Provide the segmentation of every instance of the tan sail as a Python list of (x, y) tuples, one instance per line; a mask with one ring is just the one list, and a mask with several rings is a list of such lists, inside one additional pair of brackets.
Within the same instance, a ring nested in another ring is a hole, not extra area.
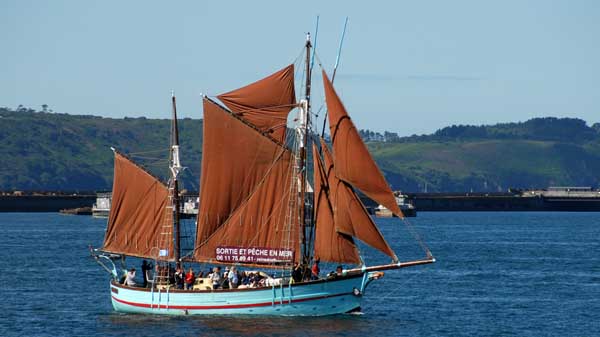
[(325, 261), (343, 263), (360, 264), (360, 258), (352, 236), (337, 232), (335, 227), (333, 209), (329, 199), (329, 191), (327, 175), (319, 154), (315, 143), (313, 143), (314, 184), (314, 206), (315, 228), (314, 251), (315, 256), (319, 257), (321, 261)]
[(335, 168), (333, 159), (323, 139), (321, 139), (321, 143), (325, 166), (328, 177), (330, 191), (329, 195), (332, 203), (334, 215), (334, 220), (336, 231), (356, 238), (377, 249), (396, 260), (398, 259), (395, 254), (380, 232), (357, 195), (349, 184), (342, 180), (338, 179), (334, 173)]
[[(299, 231), (297, 222), (293, 219), (297, 212), (290, 212), (291, 197), (298, 187), (290, 185), (297, 179), (292, 175), (293, 156), (289, 150), (256, 130), (209, 100), (204, 99), (204, 132), (200, 203), (197, 225), (196, 247), (194, 253), (194, 259), (198, 261), (217, 261), (217, 247), (237, 247), (243, 249), (257, 248), (276, 249), (283, 248), (293, 250), (295, 259), (300, 257), (298, 239)], [(223, 262), (245, 262), (243, 261), (227, 261), (219, 260)]]
[(158, 258), (160, 249), (168, 250), (163, 258), (170, 259), (173, 255), (173, 241), (165, 243), (161, 235), (167, 235), (172, 239), (172, 210), (168, 209), (168, 188), (157, 179), (124, 156), (115, 151), (114, 176), (111, 205), (108, 224), (104, 241), (103, 250), (108, 252), (148, 258)]
[(351, 119), (348, 115), (341, 101), (324, 71), (323, 76), (325, 93), (335, 164), (335, 174), (340, 179), (359, 189), (372, 199), (386, 207), (399, 217), (403, 217), (402, 213), (388, 184), (368, 151)]
[(294, 65), (292, 64), (275, 73), (258, 81), (246, 86), (217, 96), (231, 111), (235, 112), (238, 116), (254, 125), (262, 131), (267, 133), (274, 139), (283, 143), (285, 139), (288, 112), (295, 107), (294, 74)]

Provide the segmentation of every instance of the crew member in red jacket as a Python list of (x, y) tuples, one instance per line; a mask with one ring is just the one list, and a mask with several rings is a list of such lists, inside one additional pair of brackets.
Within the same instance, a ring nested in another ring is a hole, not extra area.
[(185, 278), (185, 286), (186, 290), (189, 290), (193, 288), (194, 280), (195, 282), (195, 275), (193, 270), (194, 269), (190, 267), (188, 273), (186, 273)]

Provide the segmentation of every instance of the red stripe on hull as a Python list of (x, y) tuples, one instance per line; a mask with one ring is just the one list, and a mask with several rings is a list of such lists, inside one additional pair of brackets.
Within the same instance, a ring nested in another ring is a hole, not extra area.
[[(127, 305), (145, 308), (166, 309), (195, 310), (222, 309), (235, 309), (268, 306), (285, 304), (289, 304), (290, 300), (283, 300), (283, 304), (281, 301), (256, 303), (228, 305), (219, 305), (197, 306), (171, 305), (158, 305), (132, 302), (119, 299), (114, 296), (111, 297), (116, 301)], [(329, 298), (353, 294), (351, 293), (340, 293), (342, 294), (329, 295), (300, 299), (295, 299), (291, 300), (291, 303), (295, 303)]]

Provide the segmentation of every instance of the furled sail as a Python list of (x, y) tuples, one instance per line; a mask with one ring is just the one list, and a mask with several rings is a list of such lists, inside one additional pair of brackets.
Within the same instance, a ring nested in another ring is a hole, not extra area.
[(370, 154), (332, 85), (324, 70), (323, 77), (325, 93), (335, 164), (335, 173), (338, 178), (356, 187), (372, 199), (386, 207), (399, 217), (403, 216), (390, 188)]
[(108, 224), (103, 245), (104, 251), (132, 256), (151, 258), (157, 258), (160, 254), (162, 258), (169, 259), (173, 257), (172, 223), (173, 225), (172, 209), (168, 208), (169, 200), (169, 193), (167, 187), (157, 179), (121, 154), (115, 151), (114, 176), (111, 205)]
[[(194, 252), (194, 259), (198, 261), (215, 262), (250, 263), (255, 264), (289, 262), (300, 257), (298, 240), (299, 228), (296, 218), (297, 211), (290, 211), (291, 198), (297, 187), (292, 185), (297, 179), (292, 174), (293, 156), (289, 150), (261, 133), (208, 99), (204, 99), (204, 131), (200, 203), (197, 224), (196, 246)], [(260, 250), (260, 254), (248, 253), (252, 250)], [(266, 250), (267, 257), (260, 256)]]
[(333, 209), (335, 228), (337, 232), (354, 237), (379, 250), (389, 256), (396, 262), (397, 258), (395, 254), (380, 232), (357, 195), (349, 184), (342, 180), (338, 179), (334, 173), (335, 169), (333, 159), (323, 139), (321, 139), (321, 143), (327, 177), (330, 191), (329, 194)]
[(327, 175), (315, 143), (313, 143), (314, 184), (314, 197), (315, 203), (314, 208), (315, 226), (314, 254), (323, 261), (358, 264), (360, 263), (360, 258), (352, 236), (337, 232), (335, 227), (333, 210), (329, 196), (329, 189)]
[(271, 75), (258, 81), (244, 87), (217, 96), (230, 110), (262, 131), (268, 134), (274, 139), (282, 143), (285, 141), (285, 137), (288, 113), (295, 107), (294, 74), (294, 65), (292, 64)]

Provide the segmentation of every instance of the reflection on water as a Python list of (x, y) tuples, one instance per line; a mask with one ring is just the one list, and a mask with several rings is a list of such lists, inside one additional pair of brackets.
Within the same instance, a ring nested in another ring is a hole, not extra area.
[(346, 336), (350, 333), (355, 334), (362, 332), (366, 333), (384, 322), (374, 317), (362, 317), (365, 315), (348, 314), (323, 317), (298, 317), (252, 316), (245, 315), (233, 316), (163, 316), (122, 314), (113, 312), (107, 315), (99, 315), (98, 320), (98, 326), (113, 327), (105, 332), (118, 331), (143, 331), (151, 326), (152, 334), (157, 335), (161, 332), (178, 331), (194, 334), (203, 335), (207, 333), (225, 336), (252, 336), (259, 335), (282, 336), (306, 336), (308, 331), (323, 335), (334, 336)]

